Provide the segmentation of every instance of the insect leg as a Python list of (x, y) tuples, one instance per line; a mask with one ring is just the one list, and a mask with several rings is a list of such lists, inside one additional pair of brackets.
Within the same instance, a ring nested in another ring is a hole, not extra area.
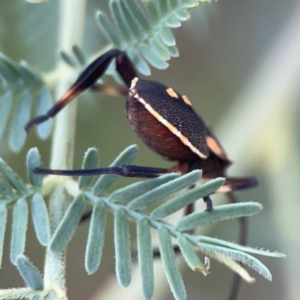
[(117, 70), (127, 86), (130, 87), (132, 79), (133, 79), (137, 76), (132, 64), (129, 59), (125, 53), (116, 49), (114, 49), (107, 52), (96, 59), (84, 70), (75, 82), (69, 89), (54, 105), (46, 114), (38, 116), (30, 121), (25, 125), (25, 130), (28, 132), (33, 125), (42, 123), (54, 116), (61, 110), (72, 100), (78, 95), (95, 84), (98, 79), (104, 74), (106, 70), (113, 58), (116, 58), (116, 64)]
[(128, 91), (127, 89), (121, 87), (104, 85), (102, 84), (96, 84), (92, 86), (91, 85), (91, 90), (97, 92), (103, 93), (107, 95), (114, 96), (126, 96)]
[(118, 166), (104, 168), (89, 169), (67, 170), (63, 170), (45, 169), (40, 167), (33, 169), (34, 174), (39, 174), (48, 175), (46, 174), (65, 176), (89, 176), (93, 175), (112, 174), (127, 177), (151, 178), (160, 176), (162, 174), (169, 173), (169, 169), (150, 167), (131, 165), (122, 165)]
[(204, 196), (203, 199), (206, 204), (206, 208), (207, 206), (206, 210), (207, 212), (211, 212), (213, 207), (213, 203), (210, 197), (211, 196)]
[[(32, 171), (37, 174), (49, 174), (67, 176), (85, 176), (107, 174), (115, 174), (126, 177), (154, 178), (166, 173), (171, 172), (167, 169), (150, 167), (137, 166), (131, 165), (120, 165), (122, 166), (113, 167), (98, 169), (91, 169), (69, 170), (55, 170), (39, 168), (36, 168)], [(89, 220), (93, 211), (89, 211), (82, 215), (81, 222)]]
[(221, 192), (222, 193), (230, 192), (236, 190), (241, 190), (250, 188), (254, 187), (258, 185), (258, 180), (254, 177), (226, 177), (226, 179), (224, 183), (216, 192), (219, 193)]

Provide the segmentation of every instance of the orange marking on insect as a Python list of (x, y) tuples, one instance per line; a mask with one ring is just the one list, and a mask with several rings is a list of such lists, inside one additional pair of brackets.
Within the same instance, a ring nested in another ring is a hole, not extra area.
[(220, 157), (225, 158), (227, 158), (227, 156), (224, 152), (220, 145), (218, 143), (213, 137), (209, 136), (207, 136), (206, 139), (207, 145), (208, 147), (212, 152)]
[(137, 94), (136, 95), (135, 93), (134, 98), (138, 99), (139, 102), (143, 104), (146, 109), (161, 123), (165, 126), (175, 135), (180, 139), (183, 144), (190, 148), (190, 150), (199, 156), (200, 158), (205, 159), (208, 157), (202, 153), (193, 145), (192, 144), (187, 137), (182, 134), (177, 128), (165, 119), (142, 98)]
[(169, 88), (166, 90), (170, 97), (171, 96), (173, 98), (177, 98), (178, 100), (179, 97), (175, 91), (171, 88)]
[(182, 95), (182, 97), (184, 101), (187, 105), (192, 106), (192, 105), (190, 101), (186, 95)]
[(57, 103), (61, 103), (61, 104), (65, 105), (71, 101), (80, 91), (76, 90), (76, 88), (72, 88), (68, 90), (61, 98)]

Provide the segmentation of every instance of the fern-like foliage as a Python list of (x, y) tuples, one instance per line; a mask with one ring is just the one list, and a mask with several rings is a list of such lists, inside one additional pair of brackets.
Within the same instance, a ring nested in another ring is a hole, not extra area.
[(17, 264), (17, 257), (24, 252), (26, 239), (26, 234), (28, 222), (28, 199), (31, 199), (30, 204), (30, 209), (32, 213), (32, 219), (37, 237), (40, 243), (45, 246), (50, 241), (50, 234), (49, 223), (46, 205), (41, 194), (42, 180), (41, 176), (32, 173), (32, 169), (40, 164), (39, 157), (37, 149), (32, 149), (28, 152), (27, 159), (27, 163), (28, 177), (30, 184), (26, 185), (24, 181), (0, 158), (0, 245), (0, 266), (2, 259), (4, 237), (7, 219), (7, 208), (12, 205), (13, 209), (13, 215), (10, 254), (10, 259), (13, 264)]
[[(176, 262), (172, 239), (175, 241), (189, 267), (206, 275), (210, 267), (209, 257), (217, 260), (227, 266), (249, 282), (254, 280), (238, 262), (248, 265), (271, 281), (270, 271), (252, 254), (276, 257), (284, 257), (283, 253), (274, 253), (243, 246), (211, 237), (192, 235), (189, 231), (213, 222), (253, 215), (261, 210), (261, 205), (253, 202), (215, 206), (212, 212), (200, 211), (184, 217), (174, 225), (166, 222), (165, 218), (199, 199), (212, 193), (223, 184), (223, 178), (217, 178), (202, 185), (197, 184), (202, 174), (197, 170), (180, 177), (176, 174), (167, 174), (157, 178), (137, 182), (108, 194), (107, 192), (118, 179), (119, 175), (103, 175), (96, 179), (92, 176), (79, 178), (78, 181), (68, 178), (62, 180), (57, 177), (49, 177), (45, 180), (39, 175), (34, 174), (32, 170), (40, 165), (40, 157), (37, 149), (31, 149), (27, 156), (28, 183), (25, 182), (0, 158), (0, 266), (2, 259), (4, 239), (7, 222), (8, 208), (12, 208), (12, 228), (10, 244), (10, 260), (18, 269), (27, 286), (26, 288), (0, 290), (0, 299), (15, 299), (20, 298), (43, 299), (50, 295), (49, 299), (58, 299), (62, 292), (57, 285), (45, 282), (42, 275), (24, 254), (26, 243), (26, 234), (30, 212), (37, 238), (40, 244), (47, 247), (47, 253), (61, 253), (69, 243), (78, 226), (87, 206), (92, 208), (85, 257), (85, 268), (89, 275), (97, 271), (101, 263), (108, 211), (114, 214), (114, 234), (117, 281), (123, 286), (128, 286), (131, 280), (131, 249), (129, 221), (135, 222), (137, 230), (137, 253), (142, 285), (142, 292), (145, 299), (151, 299), (154, 291), (154, 278), (151, 228), (158, 231), (160, 252), (167, 278), (175, 299), (187, 299), (185, 287)], [(150, 75), (150, 65), (158, 69), (167, 69), (169, 58), (178, 56), (175, 38), (171, 29), (180, 26), (181, 22), (189, 18), (189, 11), (203, 1), (189, 0), (157, 0), (149, 1), (127, 0), (109, 0), (109, 15), (101, 11), (96, 12), (97, 24), (108, 42), (103, 49), (118, 48), (127, 52), (139, 72), (145, 75)], [(23, 145), (26, 137), (23, 126), (30, 118), (30, 113), (36, 98), (36, 115), (44, 114), (52, 104), (51, 96), (39, 74), (22, 62), (17, 63), (2, 55), (0, 59), (0, 137), (8, 131), (10, 148), (14, 151), (19, 151)], [(50, 195), (57, 185), (62, 186), (73, 199), (55, 232), (51, 235), (47, 207), (43, 197)], [(78, 46), (74, 46), (71, 54), (60, 52), (62, 59), (70, 66), (78, 70), (89, 61)], [(131, 146), (124, 150), (113, 162), (112, 166), (132, 163), (137, 153), (137, 146)], [(81, 167), (86, 169), (98, 167), (98, 151), (92, 147), (86, 153)], [(46, 139), (51, 129), (51, 120), (37, 127), (39, 136)], [(198, 257), (197, 250), (205, 255), (203, 261)], [(187, 188), (195, 184), (194, 190)], [(46, 271), (51, 272), (52, 267)]]
[[(129, 285), (131, 280), (131, 253), (129, 220), (136, 222), (138, 247), (137, 252), (144, 299), (151, 299), (154, 289), (153, 255), (150, 228), (158, 230), (160, 252), (167, 278), (175, 299), (186, 299), (186, 291), (177, 264), (171, 238), (175, 238), (182, 254), (189, 267), (206, 275), (210, 264), (206, 256), (203, 263), (196, 252), (198, 250), (208, 256), (217, 260), (226, 265), (249, 282), (255, 280), (236, 261), (249, 266), (271, 281), (271, 273), (260, 261), (250, 254), (255, 254), (276, 257), (284, 257), (284, 254), (265, 251), (243, 246), (209, 237), (193, 235), (188, 231), (213, 222), (253, 215), (261, 211), (261, 204), (253, 202), (215, 206), (212, 212), (199, 211), (184, 217), (175, 225), (167, 223), (164, 218), (199, 199), (212, 193), (223, 184), (224, 178), (217, 178), (199, 186), (197, 183), (201, 177), (201, 171), (197, 170), (183, 176), (173, 173), (164, 175), (157, 178), (137, 182), (106, 195), (107, 191), (118, 179), (119, 175), (102, 175), (94, 182), (93, 176), (79, 178), (78, 183), (70, 179), (60, 182), (74, 199), (69, 206), (60, 224), (50, 238), (50, 233), (48, 215), (43, 196), (51, 192), (51, 186), (57, 185), (46, 180), (43, 186), (41, 176), (33, 173), (32, 169), (40, 165), (40, 159), (37, 149), (31, 149), (27, 155), (28, 185), (1, 159), (0, 164), (0, 258), (2, 253), (7, 215), (7, 206), (13, 206), (13, 222), (11, 240), (10, 261), (16, 265), (29, 288), (17, 290), (0, 290), (0, 299), (21, 297), (43, 296), (56, 291), (45, 287), (42, 276), (23, 253), (25, 248), (26, 232), (28, 221), (28, 201), (30, 201), (32, 218), (37, 237), (40, 243), (55, 253), (62, 251), (68, 244), (75, 232), (85, 211), (86, 205), (92, 206), (92, 211), (86, 248), (85, 263), (86, 271), (91, 274), (97, 271), (101, 261), (108, 210), (114, 214), (114, 233), (116, 268), (116, 274), (119, 284), (125, 287)], [(131, 164), (137, 154), (137, 146), (130, 146), (121, 153), (110, 166)], [(90, 169), (98, 167), (98, 151), (94, 148), (89, 148), (83, 160), (82, 168)], [(193, 183), (197, 185), (194, 189), (188, 189)]]
[[(151, 72), (149, 64), (158, 69), (166, 69), (169, 65), (167, 61), (171, 58), (179, 55), (172, 29), (180, 26), (182, 21), (188, 20), (190, 16), (189, 11), (202, 3), (209, 2), (209, 0), (159, 0), (140, 2), (136, 0), (110, 0), (109, 5), (110, 16), (101, 11), (96, 12), (96, 21), (100, 30), (109, 42), (102, 48), (106, 50), (113, 47), (126, 51), (128, 55), (139, 72), (149, 76)], [(32, 108), (35, 104), (35, 115), (44, 114), (52, 105), (51, 95), (41, 76), (24, 62), (16, 63), (1, 53), (0, 60), (0, 139), (6, 131), (9, 137), (8, 143), (12, 151), (16, 152), (20, 151), (26, 140), (26, 134), (23, 128), (26, 123), (31, 117)], [(78, 46), (73, 46), (72, 55), (61, 50), (60, 54), (62, 59), (70, 66), (78, 70), (89, 61)], [(45, 139), (50, 135), (53, 121), (49, 120), (36, 128), (39, 138)], [(117, 81), (121, 82), (112, 63), (107, 73), (114, 76)]]
[(118, 0), (110, 0), (109, 5), (110, 17), (102, 11), (96, 12), (96, 20), (99, 28), (109, 43), (106, 47), (114, 47), (126, 51), (128, 55), (135, 65), (138, 71), (145, 75), (151, 75), (149, 64), (158, 69), (166, 69), (169, 65), (167, 61), (172, 57), (177, 57), (179, 54), (176, 44), (175, 38), (170, 28), (175, 28), (180, 26), (182, 21), (187, 21), (190, 17), (189, 11), (199, 5), (199, 3), (209, 2), (211, 1), (181, 0), (160, 0), (148, 1), (128, 0), (124, 1)]
[[(24, 129), (24, 125), (31, 118), (31, 110), (34, 103), (36, 103), (36, 115), (42, 114), (50, 108), (52, 104), (51, 96), (49, 92), (46, 88), (40, 76), (23, 61), (17, 63), (0, 53), (0, 140), (7, 129), (9, 138), (8, 141), (10, 148), (15, 152), (19, 152), (26, 140), (26, 133)], [(38, 136), (43, 139), (47, 138), (51, 132), (52, 122), (48, 121), (37, 128)]]
[(79, 46), (75, 45), (72, 47), (72, 51), (71, 55), (68, 53), (64, 51), (60, 51), (59, 53), (62, 60), (71, 67), (74, 68), (78, 68), (86, 66), (87, 60), (86, 56), (83, 51)]

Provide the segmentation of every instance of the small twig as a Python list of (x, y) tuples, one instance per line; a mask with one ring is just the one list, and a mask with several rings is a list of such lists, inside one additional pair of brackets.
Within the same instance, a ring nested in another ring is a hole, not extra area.
[[(248, 219), (245, 217), (241, 217), (243, 218), (239, 218), (240, 225), (239, 240), (239, 244), (241, 245), (245, 245), (247, 244), (248, 230)], [(239, 291), (241, 284), (241, 277), (237, 274), (235, 274), (233, 280), (230, 290), (230, 294), (229, 295), (228, 300), (237, 300), (238, 298)], [(228, 192), (227, 195), (231, 203), (236, 203), (238, 202), (236, 198), (232, 192)]]

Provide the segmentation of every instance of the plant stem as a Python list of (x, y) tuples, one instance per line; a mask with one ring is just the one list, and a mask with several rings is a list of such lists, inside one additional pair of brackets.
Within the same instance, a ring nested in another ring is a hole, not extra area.
[[(55, 119), (55, 128), (53, 138), (52, 150), (51, 167), (54, 168), (69, 168), (73, 165), (75, 134), (76, 106), (76, 102), (74, 101), (63, 109)], [(59, 49), (69, 52), (74, 44), (80, 45), (82, 37), (85, 9), (85, 0), (60, 0), (60, 24)], [(71, 78), (63, 78), (58, 85), (56, 91), (55, 95), (57, 99), (69, 88)], [(61, 64), (64, 62), (58, 62)]]
[[(52, 144), (51, 161), (50, 168), (72, 168), (74, 154), (76, 113), (76, 102), (73, 102), (64, 109), (55, 119), (55, 125)], [(86, 0), (60, 0), (60, 5), (59, 9), (60, 16), (59, 41), (58, 45), (59, 49), (69, 52), (74, 44), (79, 45), (81, 44), (84, 22)], [(54, 287), (57, 292), (49, 297), (52, 299), (67, 299), (65, 284), (65, 251), (60, 253), (52, 253), (48, 248), (46, 254), (44, 272), (44, 283), (50, 287)], [(49, 212), (51, 231), (53, 233), (57, 227), (65, 212), (68, 202), (68, 198), (63, 187), (58, 184), (49, 200)], [(57, 100), (67, 90), (71, 83), (72, 78), (62, 78), (56, 89), (55, 94)]]

